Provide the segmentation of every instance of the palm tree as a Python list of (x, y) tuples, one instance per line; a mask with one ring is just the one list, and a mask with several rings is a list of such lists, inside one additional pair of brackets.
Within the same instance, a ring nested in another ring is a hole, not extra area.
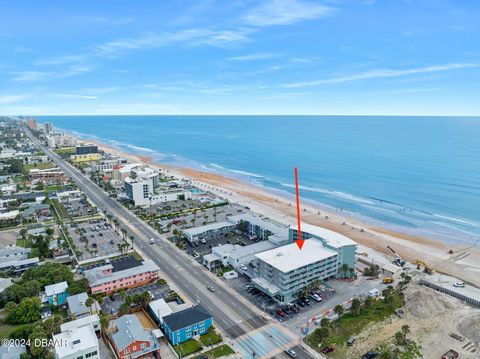
[(108, 316), (104, 314), (100, 318), (101, 331), (103, 336), (105, 337), (106, 336), (106, 332), (109, 326), (109, 323)]
[(89, 306), (90, 314), (92, 314), (92, 306), (94, 303), (95, 302), (93, 298), (92, 297), (88, 297), (86, 301), (85, 300), (85, 304), (88, 308)]
[(120, 298), (121, 298), (124, 303), (125, 303), (126, 299), (128, 295), (125, 290), (126, 289), (121, 289), (118, 293)]
[(410, 329), (408, 325), (406, 324), (401, 327), (401, 331), (403, 335), (403, 342), (406, 343), (407, 341), (407, 336), (410, 332)]
[(361, 304), (360, 300), (358, 298), (354, 298), (352, 301), (351, 306), (351, 311), (354, 316), (358, 316), (360, 314)]
[(343, 274), (345, 278), (347, 271), (348, 273), (349, 268), (348, 264), (345, 263), (344, 265), (343, 263), (340, 269), (341, 273), (342, 271)]

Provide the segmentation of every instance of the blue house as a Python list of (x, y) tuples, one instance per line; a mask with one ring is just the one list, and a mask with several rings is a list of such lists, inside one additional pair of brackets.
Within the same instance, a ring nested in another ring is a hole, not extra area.
[(195, 306), (163, 317), (163, 329), (171, 344), (174, 345), (180, 344), (190, 339), (199, 335), (206, 334), (208, 330), (213, 324), (213, 317), (209, 312), (200, 305)]
[(47, 302), (51, 305), (55, 305), (56, 306), (65, 304), (67, 301), (68, 294), (67, 290), (68, 286), (67, 282), (62, 282), (46, 286), (45, 287), (45, 291), (42, 297), (42, 302)]

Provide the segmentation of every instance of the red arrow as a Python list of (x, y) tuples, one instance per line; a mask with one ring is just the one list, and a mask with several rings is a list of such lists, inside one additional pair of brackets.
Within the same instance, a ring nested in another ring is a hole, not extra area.
[(302, 238), (301, 226), (300, 209), (299, 191), (298, 180), (298, 170), (295, 166), (294, 172), (295, 176), (296, 201), (297, 211), (298, 236), (297, 237), (296, 243), (300, 250), (301, 250), (304, 243), (304, 241)]

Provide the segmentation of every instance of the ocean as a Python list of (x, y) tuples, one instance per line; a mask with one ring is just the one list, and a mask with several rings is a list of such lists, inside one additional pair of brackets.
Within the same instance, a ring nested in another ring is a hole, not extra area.
[(150, 156), (160, 162), (200, 169), (241, 179), (265, 187), (274, 192), (290, 196), (294, 194), (293, 167), (299, 168), (300, 194), (303, 200), (335, 209), (369, 222), (406, 233), (427, 236), (457, 243), (461, 242), (474, 243), (480, 238), (480, 117), (303, 116), (40, 116), (39, 122), (52, 122), (55, 127), (86, 138), (90, 138), (132, 153)]

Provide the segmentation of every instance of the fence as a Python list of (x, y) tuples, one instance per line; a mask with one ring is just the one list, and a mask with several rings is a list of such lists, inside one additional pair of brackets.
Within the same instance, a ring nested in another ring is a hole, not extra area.
[(447, 294), (451, 296), (466, 302), (468, 304), (480, 308), (480, 300), (473, 298), (455, 291), (441, 286), (428, 281), (423, 279), (419, 279), (418, 284), (424, 285), (431, 288), (443, 293)]

